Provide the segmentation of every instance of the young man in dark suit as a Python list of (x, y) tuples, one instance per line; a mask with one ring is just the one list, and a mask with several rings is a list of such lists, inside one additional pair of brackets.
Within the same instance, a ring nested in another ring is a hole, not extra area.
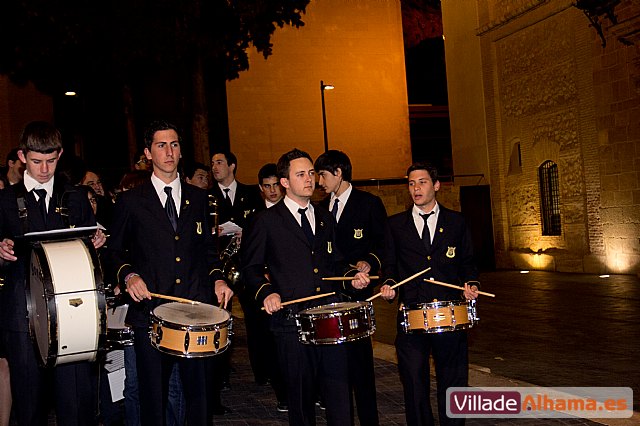
[[(329, 195), (319, 204), (331, 211), (337, 223), (336, 238), (339, 249), (344, 255), (349, 264), (355, 266), (358, 271), (375, 274), (380, 271), (386, 216), (386, 211), (380, 198), (370, 193), (356, 189), (351, 185), (352, 167), (349, 157), (343, 152), (335, 150), (329, 150), (316, 159), (314, 166), (319, 178), (319, 184)], [(358, 417), (361, 425), (379, 425), (377, 408), (373, 353), (371, 338), (365, 338), (348, 343), (350, 383), (354, 393)], [(372, 285), (354, 296), (355, 300), (363, 301), (372, 295)]]
[[(286, 189), (284, 200), (255, 216), (243, 241), (243, 272), (246, 284), (253, 292), (255, 298), (271, 316), (271, 328), (275, 335), (279, 362), (287, 382), (289, 409), (289, 424), (299, 426), (315, 424), (315, 402), (317, 383), (321, 384), (322, 392), (325, 397), (327, 421), (329, 425), (351, 425), (351, 405), (349, 395), (347, 355), (345, 345), (309, 345), (301, 343), (298, 336), (294, 315), (304, 309), (342, 300), (341, 293), (366, 287), (369, 283), (368, 275), (359, 271), (353, 281), (333, 285), (334, 281), (325, 281), (321, 278), (341, 274), (348, 269), (336, 246), (335, 223), (329, 212), (320, 207), (314, 208), (310, 202), (315, 186), (315, 172), (309, 154), (295, 149), (280, 157), (277, 167), (281, 185)], [(334, 291), (338, 294), (319, 299), (283, 306), (284, 302)], [(265, 264), (269, 273), (265, 276)]]
[(150, 124), (145, 133), (145, 156), (153, 165), (153, 173), (150, 180), (120, 195), (116, 205), (109, 247), (112, 268), (118, 281), (135, 303), (128, 308), (127, 321), (133, 328), (140, 394), (140, 412), (142, 425), (164, 425), (169, 381), (175, 362), (178, 366), (187, 408), (186, 416), (188, 425), (205, 425), (211, 423), (212, 358), (183, 358), (162, 353), (153, 348), (149, 338), (150, 312), (163, 301), (151, 297), (151, 292), (214, 304), (216, 300), (225, 309), (233, 293), (223, 280), (219, 268), (219, 258), (210, 230), (207, 194), (205, 190), (181, 183), (177, 171), (181, 150), (177, 128), (170, 123), (158, 121)]
[[(408, 168), (408, 186), (414, 205), (408, 210), (390, 217), (387, 222), (383, 262), (384, 284), (381, 289), (383, 299), (392, 300), (397, 293), (390, 286), (426, 268), (431, 268), (428, 272), (399, 287), (399, 301), (406, 306), (437, 301), (459, 300), (463, 297), (469, 301), (478, 297), (478, 274), (473, 258), (472, 241), (464, 219), (460, 213), (445, 208), (436, 201), (436, 194), (440, 187), (437, 170), (428, 164), (417, 163)], [(436, 369), (439, 419), (441, 425), (464, 424), (464, 419), (451, 419), (446, 416), (446, 391), (448, 387), (468, 386), (468, 351), (466, 331), (462, 330), (438, 333), (405, 333), (401, 326), (403, 316), (400, 310), (398, 316), (398, 332), (395, 343), (398, 359), (398, 367), (404, 391), (406, 418), (408, 426), (433, 425), (434, 421), (430, 401), (429, 355), (433, 355)], [(464, 286), (464, 292), (424, 282), (425, 278)]]
[[(19, 425), (47, 425), (47, 402), (50, 398), (50, 392), (46, 388), (46, 377), (50, 372), (54, 374), (56, 415), (58, 425), (70, 425), (97, 424), (97, 364), (88, 362), (76, 362), (57, 366), (53, 371), (40, 368), (29, 332), (29, 323), (26, 301), (26, 272), (31, 253), (27, 244), (16, 244), (16, 239), (28, 232), (52, 230), (73, 227), (92, 226), (96, 224), (85, 189), (68, 185), (59, 177), (55, 177), (56, 167), (63, 151), (60, 132), (48, 123), (42, 122), (32, 122), (26, 126), (21, 136), (18, 157), (26, 166), (23, 180), (0, 192), (0, 264), (6, 277), (4, 285), (0, 292), (0, 333), (10, 368), (14, 410)], [(105, 243), (105, 235), (98, 230), (91, 240), (96, 249)], [(60, 209), (66, 209), (68, 216), (63, 217)]]
[(226, 151), (217, 152), (212, 155), (212, 174), (215, 181), (211, 189), (211, 192), (218, 202), (218, 206), (219, 224), (222, 225), (229, 221), (234, 223), (243, 229), (247, 226), (249, 216), (256, 210), (259, 203), (259, 197), (256, 190), (250, 186), (238, 182), (235, 178), (237, 171), (237, 158), (232, 152)]

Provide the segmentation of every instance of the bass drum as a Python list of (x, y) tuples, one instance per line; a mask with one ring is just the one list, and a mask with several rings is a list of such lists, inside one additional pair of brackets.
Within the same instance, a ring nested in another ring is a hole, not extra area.
[(105, 338), (106, 332), (105, 298), (101, 273), (96, 252), (91, 243), (82, 239), (33, 243), (27, 289), (27, 306), (31, 333), (40, 362), (47, 367), (78, 361), (95, 361), (100, 347)]

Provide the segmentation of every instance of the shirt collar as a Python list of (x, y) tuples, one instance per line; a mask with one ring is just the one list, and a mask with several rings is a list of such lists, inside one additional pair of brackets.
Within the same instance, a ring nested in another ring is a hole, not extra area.
[[(283, 199), (284, 202), (286, 206), (292, 214), (293, 214), (296, 218), (298, 213), (298, 209), (306, 207), (302, 207), (296, 202), (292, 199), (286, 195)], [(306, 208), (308, 208), (309, 212), (313, 212), (313, 207), (312, 205), (308, 200)]]
[(341, 204), (345, 205), (348, 200), (353, 188), (351, 184), (348, 182), (346, 182), (348, 186), (346, 190), (339, 196), (336, 196), (334, 192), (331, 195), (331, 206), (334, 203), (336, 198), (339, 199)]
[(439, 205), (436, 200), (436, 203), (433, 209), (429, 212), (425, 212), (418, 208), (415, 204), (413, 205), (412, 214), (415, 220), (416, 219), (420, 219), (420, 216), (426, 214), (433, 212), (433, 216), (437, 218), (439, 214), (439, 209), (440, 211)]
[[(181, 196), (181, 187), (180, 183), (179, 174), (177, 176), (173, 181), (168, 184), (164, 182), (154, 174), (152, 173), (151, 177), (151, 181), (160, 199), (164, 202), (166, 199), (166, 194), (164, 190), (165, 186), (170, 186), (172, 189), (172, 195), (175, 200), (180, 200)], [(178, 203), (175, 204), (179, 205)]]
[(218, 185), (221, 191), (224, 193), (224, 189), (227, 188), (232, 192), (235, 194), (237, 189), (237, 181), (234, 179), (231, 184), (227, 187), (218, 182)]
[(47, 197), (51, 197), (53, 192), (54, 176), (47, 182), (43, 184), (39, 182), (29, 175), (27, 171), (25, 171), (23, 180), (25, 187), (28, 193), (34, 189), (45, 189), (47, 192)]

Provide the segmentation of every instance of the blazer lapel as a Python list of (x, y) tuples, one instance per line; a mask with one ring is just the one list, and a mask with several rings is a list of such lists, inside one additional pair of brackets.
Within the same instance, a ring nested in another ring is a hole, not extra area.
[(181, 205), (179, 210), (177, 231), (181, 230), (184, 225), (187, 221), (187, 217), (191, 214), (191, 202), (190, 200), (192, 193), (188, 187), (190, 185), (181, 183)]
[(145, 185), (141, 188), (142, 192), (143, 207), (149, 211), (151, 215), (155, 218), (162, 228), (174, 234), (173, 228), (170, 222), (163, 205), (151, 181), (149, 180), (142, 185)]
[(292, 232), (292, 234), (304, 242), (307, 246), (311, 247), (300, 225), (297, 220), (291, 213), (284, 202), (280, 201), (277, 205), (271, 208), (278, 209), (277, 211), (280, 215), (283, 221), (284, 226)]
[(435, 235), (433, 236), (432, 245), (432, 250), (435, 250), (442, 242), (443, 238), (443, 234), (447, 229), (447, 224), (448, 214), (446, 210), (440, 205), (440, 211), (438, 217), (438, 221), (436, 225), (435, 231)]

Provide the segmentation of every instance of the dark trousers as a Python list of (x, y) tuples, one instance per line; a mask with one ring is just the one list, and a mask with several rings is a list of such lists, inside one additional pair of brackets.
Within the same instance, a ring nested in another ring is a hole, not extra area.
[(430, 385), (429, 354), (434, 357), (437, 385), (437, 394), (440, 425), (464, 425), (464, 419), (451, 419), (446, 416), (446, 390), (450, 387), (461, 387), (468, 386), (468, 352), (467, 335), (465, 331), (458, 331), (454, 332), (409, 334), (399, 331), (395, 343), (397, 353), (399, 374), (403, 385), (407, 426), (419, 426), (434, 425), (434, 420), (430, 400)]
[(289, 424), (297, 426), (315, 425), (315, 405), (317, 385), (319, 382), (321, 393), (325, 398), (327, 425), (351, 425), (352, 419), (351, 404), (348, 381), (348, 373), (347, 354), (345, 345), (308, 345), (300, 343), (297, 332), (274, 332), (278, 351), (278, 359), (287, 384), (289, 415)]
[(145, 327), (135, 327), (134, 332), (134, 346), (136, 353), (136, 360), (139, 385), (140, 410), (141, 424), (151, 426), (164, 425), (169, 391), (169, 381), (175, 364), (177, 363), (186, 403), (186, 421), (190, 426), (211, 424), (212, 413), (209, 401), (213, 390), (213, 370), (211, 357), (189, 359), (162, 353), (151, 345), (149, 337), (149, 329)]
[(275, 340), (273, 334), (270, 329), (270, 317), (266, 312), (262, 311), (248, 292), (246, 291), (240, 294), (239, 298), (244, 314), (245, 325), (247, 334), (247, 342), (250, 364), (256, 381), (261, 382), (269, 379), (276, 395), (278, 402), (287, 403), (287, 394), (283, 376), (277, 361), (277, 352)]
[(53, 381), (53, 389), (57, 426), (97, 425), (98, 391), (98, 376), (99, 372), (97, 363), (83, 362), (70, 363), (47, 369), (40, 367), (33, 343), (27, 332), (16, 332), (3, 330), (2, 336), (11, 374), (11, 383), (14, 411), (18, 425), (47, 425), (48, 403), (52, 398), (48, 385)]
[(350, 386), (353, 392), (359, 421), (361, 426), (374, 426), (379, 424), (376, 393), (373, 350), (372, 345), (371, 338), (368, 337), (363, 339), (357, 340), (346, 344), (348, 354), (349, 364)]

